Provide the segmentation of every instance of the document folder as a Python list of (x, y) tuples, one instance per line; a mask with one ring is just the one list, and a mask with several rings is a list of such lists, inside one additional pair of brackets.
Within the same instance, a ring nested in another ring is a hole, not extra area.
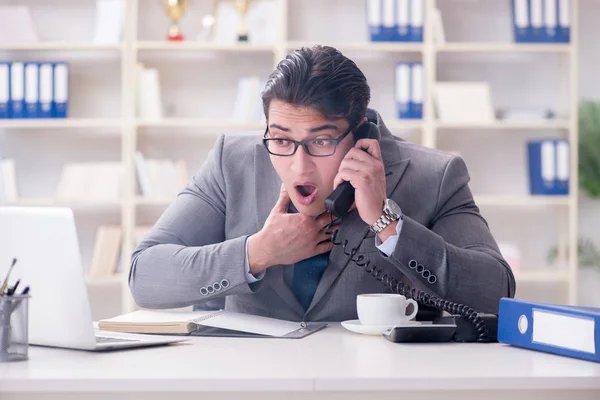
[(509, 298), (502, 298), (499, 303), (498, 332), (497, 338), (498, 342), (522, 348), (544, 352), (591, 361), (600, 362), (600, 308), (571, 306), (530, 302)]

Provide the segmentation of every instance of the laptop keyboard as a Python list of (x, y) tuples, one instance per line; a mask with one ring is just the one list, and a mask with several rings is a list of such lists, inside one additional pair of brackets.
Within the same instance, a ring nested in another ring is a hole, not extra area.
[(95, 336), (96, 339), (96, 343), (115, 343), (134, 342), (138, 342), (141, 340), (137, 339), (128, 339), (111, 337), (101, 336)]

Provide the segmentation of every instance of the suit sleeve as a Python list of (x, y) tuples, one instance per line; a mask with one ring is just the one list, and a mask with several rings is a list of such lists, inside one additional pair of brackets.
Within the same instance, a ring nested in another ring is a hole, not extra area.
[(394, 251), (388, 260), (400, 269), (402, 273), (414, 283), (417, 289), (436, 295), (443, 299), (468, 306), (479, 312), (498, 314), (500, 297), (513, 297), (515, 292), (515, 280), (510, 267), (501, 254), (487, 224), (475, 203), (468, 185), (469, 177), (465, 162), (459, 157), (453, 157), (447, 164), (440, 185), (436, 209), (429, 226), (423, 226), (405, 215), (401, 232)]
[(135, 249), (132, 255), (129, 276), (129, 286), (135, 302), (141, 307), (158, 309), (183, 307), (234, 294), (251, 293), (259, 289), (260, 282), (249, 284), (244, 267), (246, 259), (246, 236), (225, 240), (226, 193), (221, 165), (225, 136), (221, 136), (209, 154), (208, 158), (198, 173), (160, 217), (147, 236)]

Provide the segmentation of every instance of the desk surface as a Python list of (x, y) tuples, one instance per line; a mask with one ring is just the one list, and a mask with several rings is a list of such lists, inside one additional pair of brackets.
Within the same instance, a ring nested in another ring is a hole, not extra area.
[(222, 391), (283, 391), (287, 392), (320, 391), (472, 390), (575, 389), (600, 390), (600, 364), (517, 348), (501, 344), (397, 344), (380, 337), (359, 335), (345, 330), (337, 324), (330, 324), (327, 328), (303, 339), (192, 338), (184, 343), (159, 347), (124, 350), (100, 353), (30, 346), (30, 359), (24, 362), (0, 363), (0, 392), (46, 392), (77, 391), (79, 387), (94, 392), (117, 391), (183, 391), (187, 392)]

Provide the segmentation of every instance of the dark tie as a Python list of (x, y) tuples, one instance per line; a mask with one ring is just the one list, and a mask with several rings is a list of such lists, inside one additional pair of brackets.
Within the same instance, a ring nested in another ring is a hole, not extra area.
[(294, 265), (294, 270), (292, 284), (292, 290), (295, 295), (303, 306), (305, 310), (309, 307), (313, 298), (318, 285), (323, 273), (327, 267), (329, 252), (317, 255), (299, 262)]

